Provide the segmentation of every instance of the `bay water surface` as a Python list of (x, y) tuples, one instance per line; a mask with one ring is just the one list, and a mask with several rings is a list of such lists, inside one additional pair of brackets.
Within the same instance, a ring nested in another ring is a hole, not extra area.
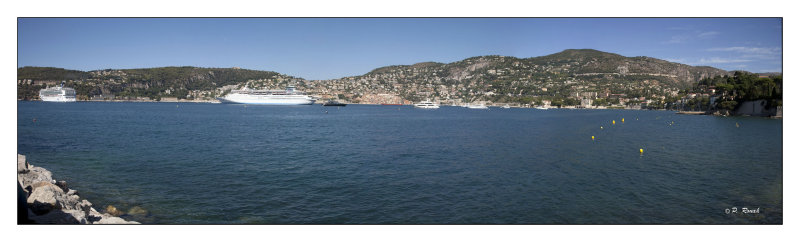
[[(122, 103), (98, 102), (52, 103), (18, 101), (17, 106), (17, 149), (33, 165), (48, 168), (56, 180), (64, 180), (100, 210), (110, 204), (124, 211), (144, 209), (125, 218), (152, 224), (782, 224), (782, 119), (680, 115), (667, 111), (611, 110), (508, 109), (472, 110), (454, 106), (425, 111), (407, 106), (350, 105), (345, 107), (301, 106), (264, 106), (188, 103)], [(741, 213), (744, 207), (760, 213)]]

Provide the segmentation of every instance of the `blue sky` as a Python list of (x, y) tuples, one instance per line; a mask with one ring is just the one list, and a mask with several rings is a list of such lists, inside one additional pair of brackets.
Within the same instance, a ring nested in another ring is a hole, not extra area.
[(754, 72), (782, 72), (782, 20), (778, 18), (332, 18), (202, 18), (18, 18), (18, 66), (45, 66), (81, 70), (140, 68), (169, 66), (232, 67), (274, 71), (313, 80), (335, 78), (363, 74), (381, 66), (411, 64), (428, 61), (448, 63), (479, 55), (503, 55), (524, 58), (552, 54), (566, 49), (589, 48), (629, 56), (648, 56), (691, 65), (706, 65), (728, 70), (744, 70)]

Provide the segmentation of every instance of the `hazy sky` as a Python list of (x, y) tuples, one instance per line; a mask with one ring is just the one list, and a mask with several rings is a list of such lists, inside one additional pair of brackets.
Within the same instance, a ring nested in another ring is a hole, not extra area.
[(332, 18), (233, 18), (18, 18), (18, 66), (43, 66), (82, 70), (140, 68), (170, 66), (229, 67), (274, 71), (307, 79), (329, 79), (363, 74), (381, 66), (411, 64), (428, 61), (448, 63), (479, 55), (503, 55), (524, 58), (551, 54), (567, 49), (589, 48), (629, 56), (648, 56), (691, 65), (706, 65), (728, 70), (744, 70), (754, 72), (782, 72), (782, 19), (776, 18)]

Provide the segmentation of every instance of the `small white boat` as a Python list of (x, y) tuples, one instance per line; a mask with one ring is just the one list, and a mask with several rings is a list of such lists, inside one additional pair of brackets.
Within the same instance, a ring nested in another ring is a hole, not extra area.
[(503, 106), (500, 108), (509, 109), (510, 107), (510, 105), (507, 104)]
[(431, 109), (436, 109), (440, 108), (439, 105), (428, 100), (426, 101), (414, 104), (415, 109), (416, 108)]
[(545, 110), (549, 109), (548, 108), (540, 106), (536, 107), (534, 108), (536, 109)]

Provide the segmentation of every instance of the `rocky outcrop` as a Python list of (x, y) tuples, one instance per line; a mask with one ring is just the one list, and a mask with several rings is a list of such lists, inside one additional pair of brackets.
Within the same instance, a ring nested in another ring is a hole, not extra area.
[(56, 198), (62, 196), (64, 193), (62, 189), (50, 183), (45, 181), (34, 183), (31, 188), (32, 192), (28, 196), (26, 201), (29, 207), (34, 214), (38, 215), (42, 215), (47, 213), (55, 209), (60, 209), (64, 207)]
[(29, 164), (24, 155), (18, 155), (18, 192), (19, 202), (25, 204), (17, 204), (20, 208), (18, 212), (28, 214), (18, 214), (18, 223), (57, 224), (140, 224), (134, 221), (128, 221), (108, 213), (101, 213), (94, 209), (89, 201), (80, 199), (77, 191), (68, 188), (66, 181), (57, 181), (52, 179), (52, 173), (44, 168), (34, 166)]
[(23, 155), (18, 154), (18, 164), (17, 168), (18, 174), (23, 173), (25, 173), (29, 172), (28, 165), (27, 161), (25, 156)]
[(111, 205), (108, 205), (105, 209), (106, 213), (107, 213), (113, 216), (119, 216), (124, 214), (125, 213), (119, 210), (115, 207)]

